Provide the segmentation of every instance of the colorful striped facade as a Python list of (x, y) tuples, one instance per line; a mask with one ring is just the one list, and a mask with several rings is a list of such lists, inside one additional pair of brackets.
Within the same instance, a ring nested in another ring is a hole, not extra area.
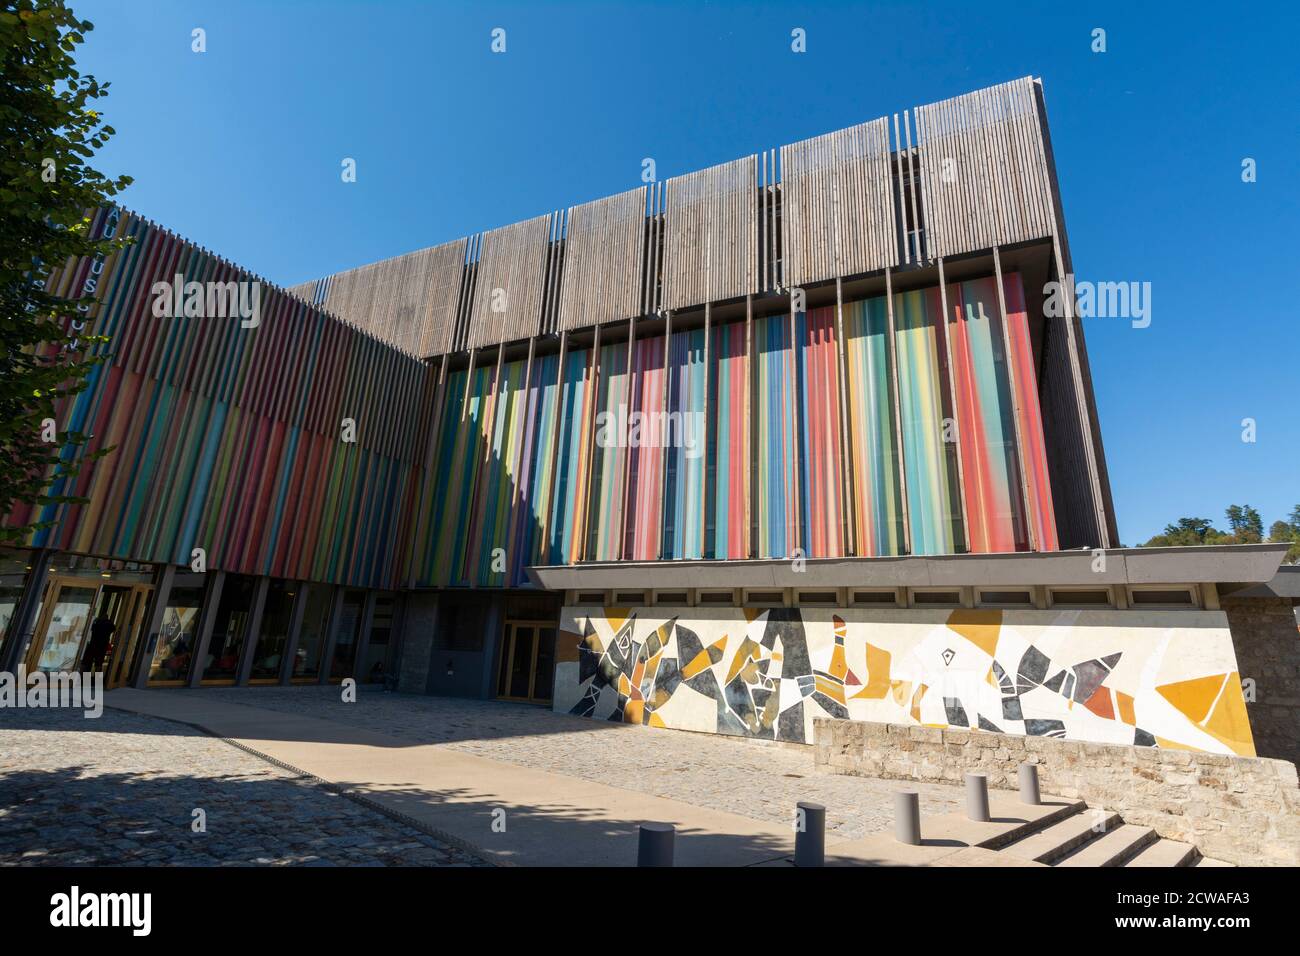
[[(1019, 275), (1004, 276), (1006, 299), (1021, 306), (1002, 321), (992, 278), (951, 284), (946, 289), (951, 316), (943, 323), (939, 289), (894, 294), (894, 348), (890, 348), (889, 303), (884, 297), (785, 314), (713, 327), (706, 363), (702, 328), (644, 338), (628, 343), (603, 344), (593, 365), (591, 348), (566, 351), (564, 385), (557, 385), (558, 356), (477, 367), (467, 390), (463, 371), (450, 374), (438, 418), (442, 423), (417, 540), (423, 543), (411, 574), (417, 586), (523, 586), (527, 566), (591, 561), (870, 556), (1027, 551), (1030, 521), (1046, 550), (1057, 547), (1034, 370), (1025, 347), (1028, 337)], [(899, 389), (893, 395), (890, 352), (897, 354)], [(843, 372), (838, 361), (840, 313), (845, 331)]]
[[(124, 560), (189, 565), (196, 547), (204, 550), (208, 567), (250, 574), (377, 587), (396, 583), (400, 556), (394, 547), (409, 527), (411, 492), (430, 418), (430, 371), (420, 362), (262, 282), (259, 324), (246, 329), (237, 318), (154, 317), (155, 282), (255, 282), (257, 278), (136, 215), (106, 208), (92, 222), (97, 234), (132, 238), (132, 243), (102, 262), (82, 261), (56, 271), (49, 283), (54, 292), (69, 296), (92, 290), (100, 304), (86, 317), (85, 332), (108, 339), (89, 348), (106, 359), (93, 369), (88, 388), (63, 404), (61, 425), (89, 435), (88, 452), (111, 447), (112, 451), (51, 491), (86, 498), (86, 503), (17, 510), (8, 520), (54, 522), (31, 537), (31, 546)], [(349, 420), (356, 440), (342, 440)]]
[[(379, 589), (528, 587), (531, 568), (592, 562), (852, 558), (1042, 551), (1107, 544), (1113, 523), (1077, 320), (1046, 321), (1038, 291), (1067, 265), (1058, 233), (1040, 87), (1030, 77), (918, 111), (917, 144), (878, 121), (782, 149), (720, 166), (286, 290), (261, 282), (259, 322), (154, 311), (156, 282), (253, 284), (258, 278), (138, 217), (115, 209), (97, 214), (95, 229), (135, 241), (105, 261), (68, 264), (49, 280), (62, 295), (91, 289), (99, 301), (85, 328), (108, 339), (88, 388), (62, 408), (63, 422), (113, 451), (55, 490), (87, 498), (84, 504), (19, 511), (8, 519), (51, 521), (28, 545), (113, 559), (185, 566), (201, 548), (210, 569)], [(970, 163), (1002, 163), (1022, 190), (965, 195), (970, 183), (935, 179), (934, 161), (959, 146)], [(1006, 134), (1015, 148), (998, 153), (985, 139)], [(983, 210), (979, 224), (961, 218), (971, 202)]]
[[(188, 565), (194, 548), (204, 548), (210, 568), (366, 587), (522, 587), (530, 566), (590, 561), (872, 556), (1030, 550), (1057, 548), (1037, 380), (1020, 275), (982, 278), (788, 313), (720, 323), (707, 331), (694, 328), (542, 355), (446, 371), (417, 361), (275, 288), (265, 285), (259, 326), (245, 329), (236, 318), (154, 318), (150, 290), (156, 280), (249, 280), (248, 275), (135, 216), (102, 213), (95, 224), (136, 240), (116, 257), (59, 271), (53, 286), (67, 292), (95, 274), (101, 302), (89, 330), (109, 338), (90, 386), (65, 409), (67, 425), (93, 435), (89, 448), (114, 448), (63, 489), (89, 502), (32, 515), (57, 524), (33, 537), (32, 545), (127, 560)], [(342, 440), (344, 419), (354, 422), (356, 441)]]

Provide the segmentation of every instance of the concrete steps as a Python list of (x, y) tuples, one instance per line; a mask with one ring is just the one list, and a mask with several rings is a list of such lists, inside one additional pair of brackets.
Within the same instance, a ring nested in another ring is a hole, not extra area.
[(1119, 814), (1106, 811), (1101, 813), (1077, 811), (1047, 826), (1021, 830), (1015, 841), (1001, 847), (999, 852), (1036, 863), (1062, 867), (1183, 867), (1201, 865), (1231, 865), (1204, 859), (1191, 844), (1160, 838), (1152, 828), (1124, 823)]
[(1102, 834), (1123, 824), (1118, 814), (1109, 811), (1103, 818), (1091, 813), (1076, 813), (1059, 822), (1031, 834), (1005, 847), (1000, 851), (1019, 858), (1050, 865), (1054, 864), (1072, 851)]
[(1177, 867), (1201, 865), (1203, 861), (1195, 847), (1187, 843), (1166, 839), (1160, 839), (1143, 848), (1123, 865), (1127, 867)]
[(1152, 828), (1126, 824), (1121, 825), (1088, 841), (1058, 861), (1056, 865), (1062, 867), (1114, 867), (1124, 865), (1142, 851), (1158, 841), (1159, 837)]
[[(856, 840), (829, 845), (826, 851), (826, 866), (967, 866), (990, 867), (1055, 866), (1066, 867), (1146, 867), (1229, 866), (1221, 861), (1204, 859), (1191, 844), (1162, 838), (1150, 827), (1126, 824), (1117, 812), (1090, 809), (1081, 801), (1047, 797), (1041, 805), (1025, 805), (1009, 795), (994, 792), (990, 801), (991, 820), (978, 823), (959, 813), (922, 818), (921, 845), (899, 844), (890, 832), (880, 831)], [(793, 857), (785, 856), (759, 864), (765, 866), (793, 866)]]

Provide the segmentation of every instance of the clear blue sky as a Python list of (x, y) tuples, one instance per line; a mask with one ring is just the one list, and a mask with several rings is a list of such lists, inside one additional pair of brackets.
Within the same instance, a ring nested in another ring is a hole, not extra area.
[[(1123, 319), (1090, 319), (1086, 328), (1122, 539), (1138, 543), (1181, 515), (1209, 517), (1221, 528), (1228, 503), (1251, 503), (1269, 525), (1300, 501), (1300, 318), (1297, 314), (1300, 241), (1300, 73), (1294, 45), (1300, 22), (1293, 3), (1240, 7), (1121, 3), (1063, 12), (1059, 3), (909, 4), (497, 4), (73, 1), (97, 26), (79, 56), (84, 69), (113, 84), (104, 112), (120, 134), (100, 156), (101, 169), (135, 176), (125, 204), (274, 281), (287, 285), (637, 186), (641, 159), (654, 157), (660, 179), (1029, 73), (1043, 77), (1076, 272), (1080, 279), (1152, 282), (1152, 325), (1136, 331)], [(358, 182), (344, 185), (339, 176), (343, 157), (357, 159)], [(489, 52), (492, 28), (507, 30), (507, 54)], [(1258, 161), (1258, 183), (1241, 183), (1242, 158)], [(190, 52), (193, 27), (207, 30), (207, 53)], [(791, 53), (790, 32), (807, 30), (807, 53)], [(1090, 51), (1094, 27), (1107, 30), (1107, 53)], [(1241, 420), (1257, 420), (1257, 442), (1241, 442)]]

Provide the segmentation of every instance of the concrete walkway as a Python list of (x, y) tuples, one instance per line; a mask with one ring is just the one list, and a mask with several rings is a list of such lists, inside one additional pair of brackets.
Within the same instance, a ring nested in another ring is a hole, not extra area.
[(105, 697), (109, 707), (194, 725), (343, 788), (417, 822), (497, 863), (521, 865), (582, 866), (633, 865), (637, 854), (637, 828), (641, 822), (665, 822), (677, 825), (676, 864), (683, 866), (746, 866), (779, 859), (793, 852), (793, 833), (790, 828), (577, 778), (470, 755), (332, 721), (221, 701), (205, 693), (116, 689)]

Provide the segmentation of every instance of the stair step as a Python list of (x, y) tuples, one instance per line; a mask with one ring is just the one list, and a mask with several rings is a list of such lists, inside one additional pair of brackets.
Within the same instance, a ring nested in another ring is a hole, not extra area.
[(1119, 866), (1145, 848), (1160, 839), (1152, 828), (1128, 824), (1122, 824), (1082, 844), (1074, 851), (1055, 864), (1061, 867), (1104, 867)]
[(1198, 854), (1196, 848), (1189, 844), (1168, 839), (1161, 839), (1143, 848), (1123, 865), (1127, 867), (1180, 867), (1196, 865)]
[(1119, 826), (1122, 821), (1117, 813), (1103, 811), (1106, 815), (1100, 822), (1095, 814), (1088, 812), (1076, 814), (1007, 846), (1002, 851), (1022, 858), (1044, 863), (1053, 863), (1077, 847), (1098, 835), (1092, 826), (1103, 822), (1103, 831), (1109, 831)]
[(1191, 865), (1201, 867), (1232, 867), (1236, 865), (1216, 859), (1202, 857)]

